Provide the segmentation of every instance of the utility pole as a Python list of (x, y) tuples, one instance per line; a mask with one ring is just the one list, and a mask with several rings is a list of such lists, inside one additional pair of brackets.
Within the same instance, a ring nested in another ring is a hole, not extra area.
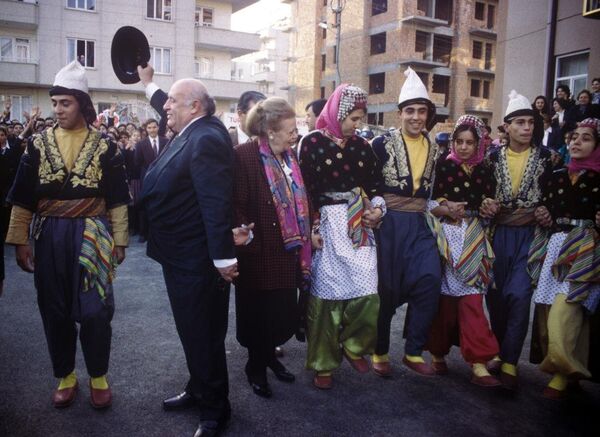
[(340, 65), (340, 57), (341, 35), (341, 14), (346, 4), (346, 0), (331, 0), (330, 7), (335, 15), (335, 22), (333, 26), (336, 30), (336, 49), (335, 53), (336, 61), (336, 86), (339, 86), (341, 82)]

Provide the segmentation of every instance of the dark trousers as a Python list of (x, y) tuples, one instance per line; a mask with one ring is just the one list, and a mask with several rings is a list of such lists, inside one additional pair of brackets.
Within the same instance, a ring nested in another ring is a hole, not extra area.
[(79, 259), (85, 219), (66, 219), (47, 217), (44, 223), (42, 232), (35, 245), (35, 269), (34, 278), (37, 291), (38, 303), (55, 377), (62, 378), (71, 373), (75, 367), (76, 344), (78, 332), (76, 322), (79, 322), (79, 336), (88, 374), (92, 377), (104, 376), (108, 371), (112, 332), (111, 325), (114, 309), (112, 286), (107, 291), (106, 300), (102, 300), (97, 290), (81, 291), (83, 272)]
[(519, 359), (529, 326), (530, 303), (533, 291), (527, 268), (528, 251), (534, 235), (534, 226), (513, 227), (498, 225), (494, 237), (493, 247), (496, 258), (493, 265), (495, 286), (489, 290), (486, 298), (492, 329), (500, 345), (500, 358), (505, 362), (516, 365)]
[(9, 224), (11, 211), (11, 206), (6, 206), (0, 205), (0, 248), (2, 251), (0, 259), (0, 281), (3, 281), (5, 278), (4, 250), (4, 246), (7, 232)]
[(228, 323), (229, 286), (220, 285), (219, 276), (215, 268), (210, 266), (201, 274), (194, 274), (163, 264), (163, 272), (177, 330), (183, 347), (190, 376), (185, 390), (194, 396), (200, 404), (202, 420), (220, 420), (228, 416), (230, 412), (228, 397), (228, 376), (224, 344)]

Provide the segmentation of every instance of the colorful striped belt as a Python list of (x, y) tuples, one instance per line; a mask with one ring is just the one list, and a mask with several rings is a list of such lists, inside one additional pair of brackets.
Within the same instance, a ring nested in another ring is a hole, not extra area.
[(387, 209), (399, 212), (417, 212), (422, 213), (426, 211), (427, 204), (427, 200), (423, 198), (407, 197), (395, 195), (396, 194), (385, 193), (383, 197), (385, 201)]
[(69, 200), (47, 199), (42, 199), (38, 202), (37, 209), (37, 215), (44, 217), (58, 217), (73, 218), (92, 217), (103, 216), (107, 214), (106, 204), (105, 199), (97, 197), (78, 199)]
[(563, 217), (555, 219), (557, 224), (563, 226), (569, 226), (585, 228), (593, 228), (595, 225), (594, 221), (589, 219), (575, 219)]
[(499, 213), (496, 215), (495, 220), (496, 224), (500, 225), (513, 226), (525, 226), (534, 225), (536, 222), (534, 212), (536, 208), (535, 207), (527, 208), (521, 208), (513, 209), (502, 207)]

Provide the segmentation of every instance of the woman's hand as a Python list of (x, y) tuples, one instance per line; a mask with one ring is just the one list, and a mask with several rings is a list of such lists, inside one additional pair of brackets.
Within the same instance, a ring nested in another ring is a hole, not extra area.
[(467, 202), (457, 202), (447, 201), (443, 203), (446, 206), (448, 215), (451, 218), (456, 221), (462, 219), (465, 214), (465, 205), (467, 205)]
[(311, 233), (311, 240), (312, 248), (315, 250), (319, 250), (323, 248), (323, 240), (321, 236), (318, 232), (315, 232), (314, 229)]
[(552, 218), (548, 210), (545, 206), (540, 206), (535, 209), (534, 214), (536, 220), (540, 226), (545, 227), (550, 227), (552, 224)]
[(240, 227), (233, 228), (232, 230), (234, 241), (235, 246), (242, 246), (247, 244), (250, 237), (250, 232), (254, 227), (254, 223), (250, 223), (249, 225), (243, 225)]
[(383, 217), (383, 213), (381, 207), (377, 207), (373, 208), (369, 208), (365, 210), (362, 217), (362, 221), (365, 226), (371, 228), (375, 228), (379, 223)]

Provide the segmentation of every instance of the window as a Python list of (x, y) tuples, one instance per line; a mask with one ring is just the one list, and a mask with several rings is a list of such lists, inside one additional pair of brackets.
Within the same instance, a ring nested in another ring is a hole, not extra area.
[(375, 113), (368, 113), (367, 116), (367, 123), (371, 125), (383, 126), (384, 122), (383, 121), (384, 112), (377, 112)]
[(485, 99), (489, 99), (490, 97), (490, 81), (484, 80), (483, 83), (483, 88), (482, 97)]
[(156, 19), (168, 21), (171, 21), (172, 17), (172, 0), (147, 0), (147, 17), (152, 19)]
[[(195, 73), (197, 77), (204, 78), (212, 78), (213, 74), (214, 68), (213, 69), (214, 63), (213, 58), (207, 57), (201, 57), (195, 61)], [(239, 69), (239, 74), (243, 75), (243, 71)]]
[(95, 10), (95, 6), (96, 0), (66, 0), (66, 4), (68, 8), (87, 10), (91, 11)]
[(326, 54), (322, 54), (321, 57), (321, 71), (325, 71), (326, 67)]
[(427, 16), (428, 17), (446, 21), (451, 22), (452, 20), (452, 1), (448, 0), (417, 0), (417, 8), (419, 15)]
[(89, 68), (95, 68), (95, 45), (94, 41), (69, 38), (67, 40), (67, 62), (70, 62), (74, 60), (78, 60), (82, 66)]
[(369, 75), (369, 94), (380, 94), (385, 92), (385, 73), (377, 73)]
[(479, 97), (480, 95), (480, 89), (481, 81), (478, 79), (472, 79), (471, 82), (470, 96), (473, 97)]
[(478, 41), (473, 41), (472, 52), (472, 57), (475, 59), (482, 59), (483, 53), (482, 55), (483, 46), (482, 42)]
[(30, 43), (29, 39), (23, 38), (4, 37), (0, 37), (0, 61), (22, 62), (30, 62)]
[(332, 92), (335, 91), (336, 87), (336, 81), (332, 81)]
[(195, 13), (195, 25), (198, 26), (212, 27), (214, 23), (213, 21), (214, 9), (212, 8), (201, 7), (197, 7)]
[(485, 46), (485, 64), (484, 68), (488, 70), (492, 68), (492, 44), (490, 43), (486, 43)]
[(424, 53), (427, 51), (428, 43), (429, 38), (430, 34), (420, 31), (416, 30), (415, 49), (416, 53)]
[(378, 54), (385, 53), (386, 49), (386, 33), (382, 31), (382, 33), (371, 35), (370, 40), (370, 54), (373, 55)]
[(433, 35), (433, 61), (445, 63), (449, 63), (451, 55), (452, 49), (452, 38), (447, 36), (439, 35)]
[(487, 8), (488, 6), (487, 13), (487, 27), (488, 29), (492, 29), (494, 28), (495, 20), (495, 6), (488, 3)]
[(10, 97), (12, 106), (11, 107), (11, 119), (18, 119), (22, 123), (27, 121), (23, 115), (23, 111), (30, 113), (32, 104), (31, 106), (32, 96), (11, 95)]
[(371, 14), (372, 16), (387, 12), (387, 0), (372, 0), (372, 8)]
[(480, 20), (484, 20), (485, 12), (485, 4), (480, 2), (476, 2), (475, 5), (475, 14), (474, 12), (475, 19)]
[(322, 30), (322, 38), (325, 39), (326, 39), (327, 35), (327, 30), (328, 29), (324, 28)]
[(151, 58), (150, 61), (156, 73), (163, 74), (171, 74), (171, 49), (167, 48), (155, 47), (150, 47)]
[(450, 85), (450, 76), (438, 75), (434, 74), (432, 82), (432, 93), (439, 94), (444, 94), (444, 100), (443, 107), (448, 105)]
[(579, 53), (557, 57), (556, 64), (555, 81), (554, 88), (561, 84), (569, 86), (573, 95), (575, 96), (582, 90), (586, 88), (586, 86), (588, 75), (588, 66), (589, 52)]
[(325, 98), (325, 87), (320, 87), (320, 98), (323, 99)]
[(338, 56), (337, 49), (337, 45), (334, 45), (333, 48), (333, 64), (336, 64), (337, 62), (337, 54)]

